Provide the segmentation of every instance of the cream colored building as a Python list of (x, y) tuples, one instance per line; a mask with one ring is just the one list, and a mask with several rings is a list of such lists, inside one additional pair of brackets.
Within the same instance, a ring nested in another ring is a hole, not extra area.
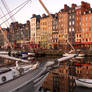
[(30, 36), (30, 42), (38, 44), (36, 43), (38, 43), (37, 40), (37, 29), (41, 28), (40, 27), (40, 23), (39, 25), (40, 21), (40, 17), (41, 19), (40, 15), (37, 15), (33, 14), (32, 18), (30, 20), (30, 31), (31, 29)]

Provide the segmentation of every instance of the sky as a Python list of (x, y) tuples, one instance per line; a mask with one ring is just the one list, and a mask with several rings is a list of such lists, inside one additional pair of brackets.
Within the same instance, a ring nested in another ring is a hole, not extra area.
[[(17, 21), (20, 23), (26, 23), (27, 20), (31, 20), (29, 19), (33, 16), (31, 15), (34, 14), (40, 15), (38, 14), (42, 15), (43, 13), (47, 13), (45, 11), (39, 2), (39, 0), (32, 0), (32, 2), (28, 3), (25, 7), (14, 16), (16, 22)], [(74, 3), (78, 5), (82, 4), (81, 3), (81, 1), (84, 1), (90, 3), (91, 7), (92, 5), (92, 4), (91, 0), (46, 0), (42, 0), (45, 5), (49, 11), (51, 13), (55, 13), (59, 11), (59, 10), (64, 8), (64, 4), (68, 4), (66, 5), (71, 6), (72, 3)], [(6, 1), (7, 4), (9, 9), (12, 10), (17, 7), (17, 6), (21, 4), (25, 1), (27, 0), (3, 0)], [(4, 27), (9, 26), (10, 23), (13, 22), (11, 19), (10, 20), (2, 25), (0, 25)], [(1, 0), (0, 1), (0, 6), (5, 14), (7, 13), (1, 1)], [(6, 19), (4, 18), (2, 19), (0, 19), (0, 24)], [(1, 10), (0, 12), (0, 18), (2, 15)], [(9, 17), (8, 15), (7, 18)]]

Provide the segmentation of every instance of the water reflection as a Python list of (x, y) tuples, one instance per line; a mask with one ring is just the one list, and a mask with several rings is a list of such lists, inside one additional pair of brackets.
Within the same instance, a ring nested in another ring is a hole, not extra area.
[(44, 82), (42, 86), (42, 90), (44, 90), (41, 92), (82, 92), (80, 91), (88, 92), (92, 92), (92, 89), (90, 89), (82, 87), (77, 87), (75, 81), (75, 77), (79, 78), (92, 79), (92, 58), (88, 57), (87, 58), (75, 59), (68, 61), (66, 61), (61, 64), (61, 67), (50, 72), (50, 73)]
[[(57, 69), (55, 69), (49, 73), (48, 77), (46, 79), (42, 85), (42, 89), (41, 87), (40, 92), (83, 92), (81, 91), (86, 92), (92, 92), (92, 89), (85, 88), (81, 87), (76, 87), (76, 85), (74, 77), (83, 78), (88, 78), (92, 79), (92, 58), (90, 57), (86, 57), (88, 58), (75, 59), (68, 61), (63, 62), (61, 63), (61, 67)], [(46, 57), (44, 58), (37, 58), (33, 61), (40, 61), (42, 63), (47, 62), (49, 59), (50, 61), (54, 59), (58, 58), (60, 57)], [(0, 60), (2, 61), (1, 64), (3, 64), (3, 61), (6, 61), (4, 60)], [(8, 62), (10, 61), (8, 61), (6, 60)]]

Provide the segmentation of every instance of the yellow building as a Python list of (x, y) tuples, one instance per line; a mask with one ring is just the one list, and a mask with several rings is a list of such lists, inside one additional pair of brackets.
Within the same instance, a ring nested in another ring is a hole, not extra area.
[(40, 20), (40, 27), (41, 35), (40, 33), (41, 37), (41, 43), (40, 43), (43, 48), (47, 48), (47, 49), (52, 47), (52, 19), (54, 18), (44, 15), (46, 14), (43, 14), (41, 19)]

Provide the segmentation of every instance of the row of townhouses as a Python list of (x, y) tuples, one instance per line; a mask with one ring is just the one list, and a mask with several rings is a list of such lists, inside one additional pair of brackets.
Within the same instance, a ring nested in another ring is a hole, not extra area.
[(54, 14), (51, 14), (51, 16), (48, 16), (44, 14), (42, 16), (33, 14), (32, 19), (31, 17), (30, 22), (31, 36), (30, 41), (37, 44), (41, 44), (39, 45), (45, 48), (63, 48), (67, 47), (67, 41), (69, 41), (73, 46), (74, 44), (75, 48), (91, 48), (92, 46), (92, 10), (89, 3), (85, 2), (82, 1), (80, 6), (75, 5), (77, 4), (72, 4), (70, 8), (68, 5), (64, 5), (64, 9), (61, 9), (58, 13)]
[(72, 4), (71, 7), (65, 4), (63, 9), (62, 9), (58, 12), (54, 14), (51, 14), (51, 16), (44, 14), (42, 16), (34, 14), (32, 15), (31, 19), (24, 24), (23, 24), (16, 22), (11, 23), (10, 27), (9, 27), (7, 35), (10, 42), (14, 43), (25, 43), (23, 42), (27, 41), (31, 44), (37, 44), (42, 48), (53, 48), (55, 49), (60, 48), (64, 48), (64, 49), (68, 47), (68, 45), (67, 41), (68, 41), (76, 48), (92, 48), (92, 8), (91, 8), (89, 3), (83, 1), (82, 0), (81, 5)]

